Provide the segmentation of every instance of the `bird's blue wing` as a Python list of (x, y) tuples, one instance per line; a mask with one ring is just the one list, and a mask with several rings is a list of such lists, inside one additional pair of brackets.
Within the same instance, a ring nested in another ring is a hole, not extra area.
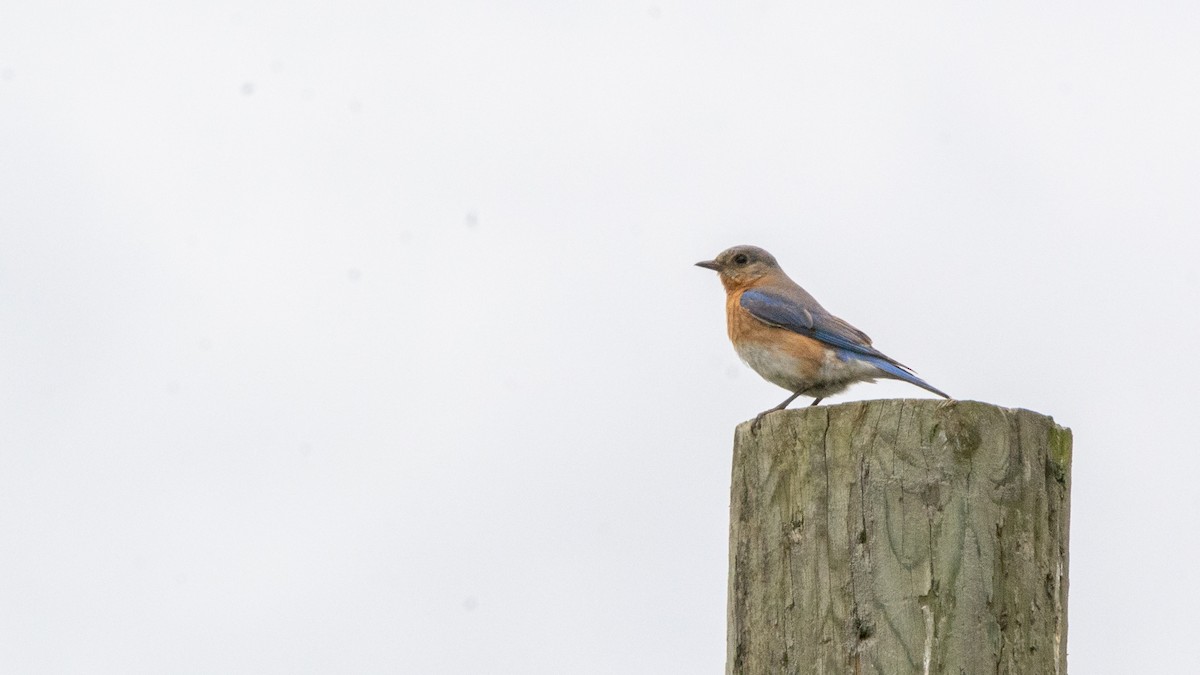
[(893, 361), (871, 346), (870, 340), (865, 334), (831, 315), (818, 305), (807, 307), (802, 303), (778, 293), (761, 289), (744, 291), (740, 299), (741, 306), (761, 321), (819, 340), (829, 345), (855, 353), (880, 358), (890, 362)]
[(830, 314), (814, 301), (810, 306), (780, 293), (762, 289), (744, 291), (740, 299), (740, 305), (756, 318), (766, 323), (784, 328), (827, 344), (837, 349), (841, 359), (855, 359), (869, 363), (893, 378), (905, 381), (946, 398), (950, 397), (923, 380), (902, 364), (873, 348), (868, 336), (844, 321)]

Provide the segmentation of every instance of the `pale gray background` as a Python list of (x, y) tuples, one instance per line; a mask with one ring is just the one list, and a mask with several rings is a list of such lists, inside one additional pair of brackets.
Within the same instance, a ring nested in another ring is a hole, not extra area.
[[(739, 363), (724, 336), (722, 295), (713, 273), (690, 266), (732, 244), (761, 244), (829, 308), (870, 333), (880, 347), (955, 396), (1044, 411), (1075, 430), (1069, 642), (1073, 674), (1183, 672), (1193, 668), (1197, 628), (1196, 352), (1200, 330), (1196, 230), (1200, 205), (1200, 10), (1195, 3), (880, 3), (376, 2), (6, 3), (0, 11), (0, 672), (13, 673), (717, 673), (723, 668), (728, 479), (733, 426), (784, 397)], [(837, 400), (924, 395), (906, 384), (861, 385)]]

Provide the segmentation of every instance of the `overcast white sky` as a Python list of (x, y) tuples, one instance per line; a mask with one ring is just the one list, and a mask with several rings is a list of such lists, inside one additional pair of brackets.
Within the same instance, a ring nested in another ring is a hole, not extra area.
[[(713, 274), (691, 265), (737, 243), (764, 245), (828, 308), (871, 334), (878, 346), (954, 396), (1046, 412), (1075, 431), (1069, 662), (1074, 674), (1186, 672), (1195, 666), (1200, 457), (1195, 440), (1200, 246), (1200, 6), (1193, 2), (940, 3), (526, 2), (213, 2), (191, 5), (137, 2), (7, 2), (0, 13), (0, 671), (8, 673), (721, 673), (724, 661), (728, 483), (733, 427), (786, 395), (741, 365), (724, 337), (722, 293)], [(925, 395), (901, 383), (879, 383), (831, 400)]]

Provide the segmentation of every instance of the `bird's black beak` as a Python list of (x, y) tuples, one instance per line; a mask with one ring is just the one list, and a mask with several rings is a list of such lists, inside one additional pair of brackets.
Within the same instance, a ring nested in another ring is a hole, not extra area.
[(716, 271), (719, 271), (720, 265), (714, 260), (710, 260), (708, 261), (703, 261), (695, 263), (695, 265), (701, 267)]

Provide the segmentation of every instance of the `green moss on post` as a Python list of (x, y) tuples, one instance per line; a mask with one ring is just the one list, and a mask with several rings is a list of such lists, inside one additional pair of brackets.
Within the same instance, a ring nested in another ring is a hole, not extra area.
[(757, 432), (746, 422), (736, 432), (732, 485), (727, 674), (842, 673), (891, 675), (945, 673), (1059, 674), (1066, 672), (1068, 538), (1071, 432), (1036, 413), (978, 403), (925, 400), (881, 400), (786, 411), (767, 416)]

